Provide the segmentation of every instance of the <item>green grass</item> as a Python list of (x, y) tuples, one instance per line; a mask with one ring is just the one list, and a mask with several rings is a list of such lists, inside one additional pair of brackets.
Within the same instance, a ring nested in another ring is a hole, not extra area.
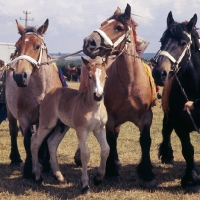
[[(10, 152), (10, 140), (8, 128), (8, 122), (3, 122), (0, 126), (0, 137), (1, 135), (0, 146), (0, 199), (10, 199), (14, 200), (19, 199), (38, 199), (36, 200), (52, 199), (56, 200), (61, 199), (109, 199), (116, 200), (120, 199), (153, 200), (166, 200), (170, 199), (177, 200), (195, 200), (200, 199), (200, 193), (185, 193), (180, 186), (180, 180), (184, 173), (185, 169), (185, 162), (182, 156), (180, 142), (175, 133), (172, 133), (172, 145), (174, 152), (175, 161), (174, 166), (165, 165), (161, 164), (158, 158), (158, 148), (161, 141), (162, 118), (163, 116), (159, 100), (157, 104), (153, 109), (154, 116), (151, 131), (152, 144), (151, 147), (151, 159), (154, 167), (153, 170), (156, 176), (157, 185), (157, 189), (152, 192), (140, 188), (137, 175), (136, 174), (136, 167), (140, 160), (141, 152), (139, 142), (139, 133), (138, 128), (129, 122), (122, 125), (121, 131), (118, 140), (118, 151), (120, 160), (122, 164), (122, 169), (120, 170), (121, 182), (117, 183), (111, 183), (104, 180), (102, 184), (97, 187), (92, 182), (93, 178), (96, 173), (99, 160), (100, 149), (95, 137), (91, 134), (89, 134), (88, 141), (91, 156), (88, 166), (88, 172), (90, 179), (90, 185), (92, 192), (87, 195), (82, 195), (80, 182), (81, 172), (81, 168), (77, 167), (74, 163), (73, 157), (77, 146), (77, 141), (75, 133), (73, 129), (70, 129), (59, 146), (57, 154), (62, 173), (66, 176), (67, 183), (63, 185), (59, 185), (50, 175), (43, 175), (44, 181), (43, 185), (39, 186), (30, 181), (23, 180), (22, 175), (22, 167), (10, 166), (9, 154)], [(191, 140), (195, 150), (195, 160), (199, 166), (200, 162), (200, 135), (195, 132), (191, 134)], [(25, 160), (25, 151), (23, 145), (23, 138), (20, 132), (19, 134), (18, 141), (19, 149), (22, 159)], [(69, 81), (68, 86), (78, 89), (79, 84), (70, 82)]]

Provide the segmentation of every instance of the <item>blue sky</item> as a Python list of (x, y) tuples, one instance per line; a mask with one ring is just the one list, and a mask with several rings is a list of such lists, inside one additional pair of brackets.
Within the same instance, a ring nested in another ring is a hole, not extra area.
[[(137, 34), (141, 36), (150, 42), (150, 44), (144, 53), (156, 53), (160, 46), (159, 40), (166, 27), (166, 21), (168, 13), (172, 11), (174, 19), (179, 22), (191, 19), (195, 13), (200, 16), (200, 0), (126, 0), (128, 1), (120, 0), (43, 0), (5, 0), (7, 1), (0, 0), (0, 23), (1, 27), (0, 36), (0, 42), (15, 43), (19, 37), (17, 30), (15, 19), (24, 26), (26, 21), (19, 18), (25, 19), (24, 11), (32, 12), (28, 16), (29, 20), (27, 25), (38, 27), (44, 23), (47, 18), (49, 19), (49, 26), (45, 36), (45, 40), (50, 53), (71, 53), (82, 49), (83, 39), (100, 26), (101, 22), (108, 18), (113, 14), (117, 7), (120, 7), (123, 12), (128, 2), (131, 6), (131, 10), (133, 18), (139, 25), (137, 29)], [(200, 27), (200, 19), (197, 23), (197, 27)]]

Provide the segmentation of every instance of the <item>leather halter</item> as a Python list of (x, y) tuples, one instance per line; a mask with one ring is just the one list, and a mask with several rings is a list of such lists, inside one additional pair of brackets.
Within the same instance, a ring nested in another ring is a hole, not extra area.
[(41, 50), (40, 48), (40, 53), (38, 61), (37, 61), (33, 58), (27, 55), (22, 55), (17, 57), (8, 63), (7, 66), (11, 66), (11, 65), (19, 60), (26, 60), (31, 63), (34, 64), (32, 65), (38, 68), (41, 66), (41, 63), (43, 50), (47, 49), (46, 45), (44, 41), (44, 38), (40, 35), (36, 33), (32, 32), (29, 32), (24, 34), (27, 35), (33, 34), (40, 38), (42, 41)]
[(173, 71), (176, 72), (180, 69), (178, 68), (179, 64), (182, 60), (185, 55), (186, 51), (190, 52), (189, 53), (189, 60), (191, 56), (190, 49), (190, 45), (192, 44), (191, 35), (184, 31), (183, 32), (187, 37), (188, 35), (189, 41), (186, 47), (180, 56), (177, 60), (171, 55), (166, 51), (163, 50), (162, 52), (161, 50), (157, 58), (158, 60), (159, 56), (165, 56), (169, 58), (172, 62), (174, 65)]
[(97, 30), (93, 31), (99, 33), (100, 36), (106, 40), (111, 47), (112, 50), (111, 53), (115, 51), (115, 49), (119, 44), (125, 40), (126, 40), (125, 43), (124, 47), (118, 55), (118, 56), (122, 54), (125, 49), (126, 47), (127, 49), (127, 43), (130, 43), (130, 39), (129, 39), (131, 28), (129, 25), (128, 28), (127, 32), (117, 39), (118, 40), (113, 43), (111, 39), (109, 38), (105, 32), (100, 29), (95, 29)]

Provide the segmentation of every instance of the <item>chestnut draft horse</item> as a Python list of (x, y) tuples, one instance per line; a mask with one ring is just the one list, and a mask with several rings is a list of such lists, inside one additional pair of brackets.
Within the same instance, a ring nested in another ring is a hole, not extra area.
[(141, 185), (148, 188), (155, 187), (156, 185), (150, 158), (150, 148), (151, 144), (150, 129), (152, 122), (152, 118), (153, 116), (151, 108), (155, 99), (153, 90), (154, 90), (153, 86), (142, 62), (138, 57), (136, 52), (135, 37), (135, 28), (132, 24), (131, 13), (131, 8), (128, 3), (124, 13), (121, 13), (119, 7), (110, 18), (102, 23), (100, 28), (96, 30), (89, 36), (84, 39), (83, 51), (88, 57), (95, 59), (98, 55), (106, 58), (111, 55), (116, 55), (116, 59), (107, 70), (108, 77), (105, 86), (105, 96), (104, 101), (108, 114), (108, 121), (106, 125), (106, 130), (107, 140), (110, 147), (110, 152), (107, 161), (105, 178), (113, 180), (119, 180), (119, 174), (118, 169), (120, 165), (119, 162), (117, 150), (117, 140), (120, 129), (120, 125), (128, 121), (132, 122), (139, 128), (140, 134), (140, 143), (142, 151), (141, 163), (138, 165), (137, 172), (141, 181)]
[(186, 111), (183, 111), (184, 105), (188, 100), (194, 101), (195, 99), (200, 98), (200, 52), (199, 47), (198, 34), (194, 28), (197, 21), (197, 15), (195, 14), (188, 23), (179, 23), (173, 20), (172, 12), (169, 12), (167, 19), (167, 28), (163, 34), (161, 40), (161, 46), (153, 72), (153, 76), (157, 85), (164, 86), (162, 101), (164, 113), (163, 126), (162, 132), (163, 140), (160, 146), (159, 155), (163, 163), (172, 163), (174, 158), (170, 138), (173, 128), (181, 141), (183, 156), (186, 162), (186, 169), (185, 174), (182, 178), (181, 183), (182, 187), (184, 188), (190, 185), (200, 184), (200, 178), (197, 174), (194, 164), (194, 149), (190, 141), (190, 132), (197, 130), (195, 127), (200, 127), (200, 109), (197, 108), (191, 111), (192, 118), (194, 121), (194, 125)]
[[(35, 178), (37, 182), (42, 182), (41, 173), (38, 161), (38, 150), (45, 137), (51, 132), (49, 139), (47, 140), (49, 149), (51, 166), (53, 171), (53, 174), (59, 182), (65, 182), (64, 178), (60, 171), (60, 169), (57, 160), (56, 153), (58, 146), (65, 134), (69, 129), (70, 127), (75, 129), (78, 139), (81, 151), (82, 171), (81, 184), (82, 182), (82, 192), (85, 193), (89, 192), (89, 178), (87, 172), (87, 166), (90, 155), (87, 143), (87, 136), (89, 132), (93, 131), (94, 134), (101, 147), (101, 159), (97, 174), (94, 180), (94, 184), (96, 185), (100, 184), (104, 176), (105, 172), (106, 161), (109, 153), (109, 147), (107, 143), (105, 125), (107, 121), (107, 114), (105, 106), (103, 102), (104, 91), (103, 90), (105, 83), (106, 73), (105, 68), (106, 64), (95, 63), (91, 63), (83, 58), (82, 59), (88, 71), (87, 88), (84, 92), (78, 90), (67, 88), (59, 88), (53, 89), (50, 93), (46, 95), (40, 107), (40, 111), (39, 126), (37, 132), (32, 136), (31, 143), (31, 147), (33, 166), (33, 173), (35, 173)], [(63, 124), (62, 129), (59, 125), (60, 121)]]
[[(23, 26), (16, 21), (19, 34), (21, 35), (20, 39), (17, 41), (16, 45), (15, 59), (8, 64), (10, 66), (10, 70), (7, 71), (6, 84), (6, 92), (7, 108), (10, 134), (11, 138), (11, 151), (10, 155), (11, 163), (22, 163), (18, 149), (17, 142), (18, 129), (17, 120), (18, 120), (22, 130), (24, 137), (24, 144), (26, 152), (26, 158), (23, 173), (23, 178), (30, 178), (32, 173), (32, 167), (30, 145), (30, 141), (32, 134), (31, 129), (32, 125), (38, 125), (39, 117), (39, 106), (47, 92), (56, 87), (62, 87), (62, 85), (55, 67), (56, 66), (44, 64), (49, 60), (46, 44), (44, 42), (43, 34), (45, 33), (48, 27), (49, 22), (48, 18), (43, 25), (37, 29), (33, 27), (24, 28)], [(46, 161), (44, 164), (48, 165)]]

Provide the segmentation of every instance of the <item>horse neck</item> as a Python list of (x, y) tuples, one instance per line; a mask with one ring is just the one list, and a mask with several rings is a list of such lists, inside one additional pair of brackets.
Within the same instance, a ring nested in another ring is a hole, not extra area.
[(118, 57), (117, 58), (115, 62), (116, 68), (118, 72), (119, 75), (120, 73), (121, 81), (126, 82), (132, 82), (136, 80), (141, 78), (145, 72), (145, 70), (140, 59), (139, 59), (137, 54), (136, 51), (136, 47), (133, 34), (132, 31), (130, 35), (130, 40), (131, 42), (127, 44), (127, 49), (125, 48), (124, 52)]

